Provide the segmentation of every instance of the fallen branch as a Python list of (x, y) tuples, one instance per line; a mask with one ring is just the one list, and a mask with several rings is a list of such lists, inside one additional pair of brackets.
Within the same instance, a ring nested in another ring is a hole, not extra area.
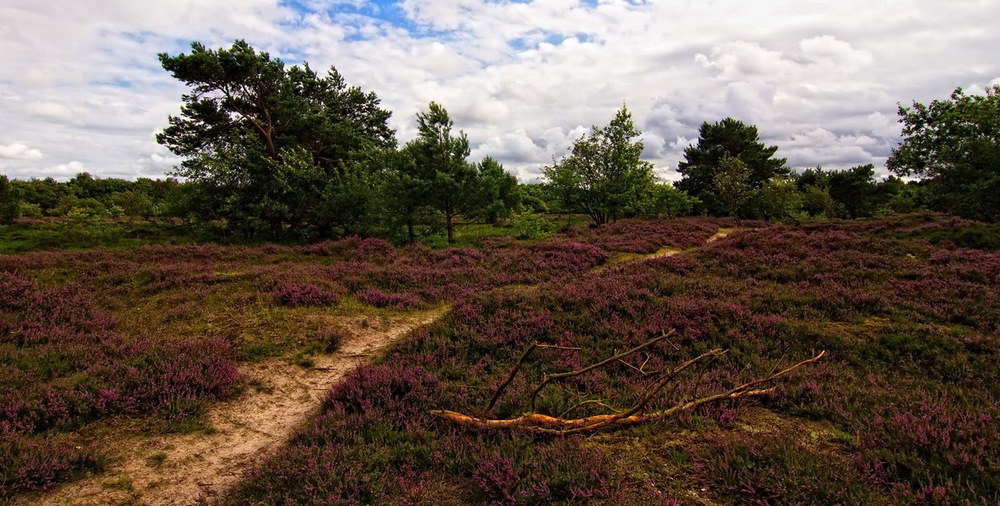
[(577, 376), (605, 366), (611, 363), (618, 361), (673, 335), (675, 331), (671, 330), (638, 346), (580, 370), (554, 374), (545, 376), (541, 382), (532, 393), (530, 398), (531, 410), (534, 413), (536, 406), (536, 400), (537, 396), (545, 386), (555, 381)]
[[(747, 382), (723, 392), (679, 403), (666, 409), (650, 413), (643, 412), (648, 404), (680, 373), (694, 366), (725, 354), (727, 350), (715, 349), (687, 361), (672, 369), (642, 393), (630, 409), (612, 414), (597, 415), (578, 419), (566, 419), (535, 413), (512, 419), (490, 419), (486, 416), (474, 417), (457, 412), (445, 410), (432, 410), (433, 414), (458, 425), (479, 429), (502, 428), (517, 428), (536, 433), (560, 436), (600, 430), (609, 427), (620, 427), (631, 426), (675, 415), (709, 403), (760, 395), (772, 392), (775, 388), (753, 389), (755, 387), (782, 377), (807, 364), (818, 361), (826, 355), (824, 351), (809, 359), (802, 361), (762, 378)], [(532, 395), (532, 405), (535, 396), (543, 387), (554, 380), (579, 375), (620, 359), (666, 337), (664, 335), (635, 348), (582, 370), (545, 377)], [(510, 383), (529, 355), (539, 345), (535, 344), (527, 349), (506, 380), (499, 388), (484, 413), (488, 414), (503, 391)]]

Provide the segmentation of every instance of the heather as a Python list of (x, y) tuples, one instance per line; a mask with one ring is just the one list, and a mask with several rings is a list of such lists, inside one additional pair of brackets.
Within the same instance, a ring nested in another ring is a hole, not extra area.
[[(895, 230), (913, 225), (909, 217), (884, 227), (855, 222), (741, 231), (684, 255), (623, 263), (573, 276), (553, 278), (530, 289), (483, 291), (458, 303), (445, 319), (402, 342), (379, 365), (360, 371), (330, 394), (322, 416), (281, 454), (263, 463), (228, 500), (232, 502), (420, 502), (429, 496), (454, 498), (454, 503), (516, 504), (602, 502), (646, 503), (696, 502), (697, 493), (724, 503), (771, 504), (831, 503), (898, 504), (992, 503), (1000, 497), (1000, 450), (990, 443), (1000, 431), (997, 318), (1000, 257), (993, 253), (894, 237)], [(719, 346), (729, 353), (678, 378), (650, 409), (719, 391), (825, 348), (829, 357), (785, 380), (776, 392), (760, 399), (709, 405), (673, 420), (594, 437), (546, 438), (519, 432), (459, 429), (427, 413), (439, 407), (478, 416), (525, 347), (535, 342), (561, 347), (540, 350), (529, 359), (490, 414), (495, 418), (515, 417), (530, 409), (529, 396), (544, 374), (575, 370), (672, 330), (676, 333), (639, 354), (544, 390), (537, 399), (537, 412), (575, 418), (628, 407), (653, 373)]]
[[(577, 228), (537, 243), (490, 237), (474, 248), (395, 247), (378, 239), (350, 238), (301, 246), (145, 246), (135, 249), (37, 253), (0, 257), (0, 275), (10, 292), (32, 295), (3, 299), (3, 362), (22, 389), (60, 409), (25, 409), (32, 426), (10, 426), (2, 443), (8, 490), (43, 487), (99, 466), (100, 448), (72, 445), (74, 428), (111, 417), (140, 417), (151, 431), (194, 416), (208, 403), (233, 393), (239, 379), (208, 366), (273, 355), (332, 351), (343, 336), (328, 323), (350, 315), (400, 313), (449, 304), (445, 317), (406, 336), (373, 364), (360, 368), (329, 392), (321, 411), (275, 457), (263, 460), (222, 503), (397, 504), (490, 504), (589, 503), (660, 504), (980, 504), (1000, 501), (1000, 449), (991, 443), (1000, 431), (998, 309), (999, 254), (905, 235), (912, 232), (968, 226), (941, 216), (918, 215), (890, 219), (783, 227), (718, 219), (626, 220), (596, 228)], [(706, 405), (675, 418), (598, 434), (552, 438), (518, 431), (462, 429), (429, 413), (442, 408), (479, 416), (522, 352), (533, 343), (553, 346), (532, 353), (489, 415), (511, 419), (531, 410), (531, 393), (545, 375), (579, 369), (665, 334), (669, 337), (612, 365), (551, 385), (538, 394), (535, 411), (575, 419), (627, 408), (660, 372), (717, 347), (730, 351), (680, 374), (648, 407), (654, 410), (730, 388), (827, 349), (829, 356), (777, 382), (778, 390), (763, 397)], [(639, 257), (665, 248), (686, 250), (676, 256)], [(718, 230), (737, 228), (725, 238), (705, 244)], [(26, 468), (45, 479), (24, 482)]]
[(148, 245), (135, 248), (40, 252), (0, 256), (0, 352), (5, 380), (0, 390), (3, 496), (22, 489), (45, 489), (80, 472), (95, 469), (102, 456), (99, 448), (74, 446), (70, 434), (89, 423), (135, 417), (140, 431), (191, 430), (208, 404), (236, 394), (243, 383), (236, 371), (237, 362), (293, 352), (305, 353), (332, 352), (344, 337), (325, 323), (331, 318), (380, 310), (408, 310), (456, 300), (483, 287), (533, 283), (586, 270), (607, 260), (608, 253), (594, 246), (571, 242), (535, 245), (498, 239), (480, 249), (432, 250), (419, 245), (399, 249), (380, 239), (349, 238), (301, 246)]
[(46, 488), (76, 471), (95, 469), (99, 458), (95, 448), (72, 448), (59, 442), (53, 433), (71, 431), (86, 423), (114, 416), (155, 412), (166, 423), (194, 416), (208, 402), (231, 395), (237, 383), (233, 349), (226, 343), (208, 339), (165, 342), (149, 339), (135, 339), (114, 330), (115, 319), (100, 311), (84, 288), (76, 284), (45, 288), (24, 274), (0, 272), (0, 357), (4, 378), (0, 395), (0, 498), (20, 488)]

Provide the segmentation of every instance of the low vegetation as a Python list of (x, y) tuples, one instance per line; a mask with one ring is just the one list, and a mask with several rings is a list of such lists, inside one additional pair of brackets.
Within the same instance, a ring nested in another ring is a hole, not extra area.
[[(778, 227), (746, 222), (723, 239), (705, 244), (719, 229), (735, 229), (735, 221), (713, 219), (625, 220), (598, 228), (581, 227), (535, 242), (486, 237), (476, 248), (395, 247), (381, 240), (353, 238), (301, 246), (146, 246), (125, 249), (27, 253), (0, 257), (2, 362), (8, 380), (1, 389), (0, 492), (7, 497), (101, 470), (102, 450), (78, 438), (78, 429), (102, 422), (142, 431), (191, 430), (206, 405), (239, 394), (243, 381), (235, 371), (240, 361), (275, 355), (329, 352), (329, 330), (314, 316), (412, 310), (447, 302), (453, 306), (444, 318), (407, 336), (373, 365), (361, 367), (329, 392), (322, 411), (284, 449), (255, 468), (222, 503), (481, 503), (514, 504), (601, 502), (648, 503), (992, 503), (1000, 499), (1000, 453), (990, 442), (1000, 430), (996, 362), (1000, 356), (1000, 258), (993, 252), (925, 239), (980, 225), (927, 214), (892, 219)], [(548, 437), (527, 431), (475, 429), (451, 424), (431, 412), (440, 409), (479, 414), (531, 343), (540, 343), (491, 410), (492, 419), (521, 417), (543, 375), (581, 369), (665, 334), (670, 336), (605, 367), (548, 386), (536, 398), (536, 411), (572, 420), (627, 409), (659, 372), (718, 348), (730, 350), (681, 373), (646, 409), (652, 413), (690, 399), (734, 387), (825, 350), (828, 356), (781, 379), (768, 395), (704, 405), (681, 416), (586, 436)], [(652, 256), (666, 246), (683, 254)]]

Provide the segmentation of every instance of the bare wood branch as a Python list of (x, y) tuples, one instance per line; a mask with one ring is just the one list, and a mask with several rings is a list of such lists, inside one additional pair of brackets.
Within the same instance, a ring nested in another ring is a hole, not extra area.
[(638, 346), (580, 370), (554, 374), (545, 376), (543, 380), (532, 393), (530, 399), (531, 412), (536, 411), (536, 404), (537, 396), (541, 390), (551, 382), (577, 376), (605, 366), (609, 364), (631, 355), (667, 338), (675, 333), (675, 330), (671, 330)]
[(569, 351), (582, 351), (584, 348), (576, 347), (572, 347), (553, 345), (540, 344), (536, 344), (536, 347), (540, 348), (553, 349)]
[(724, 392), (680, 403), (664, 410), (646, 414), (639, 414), (652, 399), (681, 372), (705, 360), (723, 355), (727, 352), (720, 349), (712, 350), (679, 365), (643, 393), (632, 408), (627, 411), (613, 414), (599, 415), (578, 419), (570, 419), (558, 418), (536, 413), (506, 420), (492, 420), (485, 417), (473, 417), (457, 412), (445, 410), (433, 410), (432, 413), (455, 424), (479, 429), (496, 428), (521, 428), (535, 433), (562, 436), (599, 430), (611, 426), (631, 426), (666, 417), (690, 410), (708, 403), (766, 394), (774, 391), (775, 387), (764, 389), (751, 389), (756, 386), (784, 376), (807, 364), (815, 362), (826, 356), (825, 350), (809, 359), (800, 362), (760, 379), (741, 384)]
[(620, 413), (623, 411), (610, 406), (603, 402), (598, 400), (588, 400), (579, 403), (560, 414), (559, 418), (565, 418), (567, 414), (568, 414), (581, 407), (586, 405), (593, 404), (599, 405), (615, 413)]
[(493, 408), (505, 390), (514, 379), (526, 360), (539, 345), (536, 341), (528, 346), (524, 351), (521, 356), (512, 369), (503, 383), (498, 388), (493, 397), (482, 413), (480, 418), (485, 419), (489, 417)]

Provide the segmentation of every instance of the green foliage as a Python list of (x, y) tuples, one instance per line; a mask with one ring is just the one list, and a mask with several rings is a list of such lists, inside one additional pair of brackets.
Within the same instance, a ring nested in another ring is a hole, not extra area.
[(946, 242), (950, 242), (962, 248), (971, 248), (989, 251), (1000, 251), (1000, 224), (994, 223), (992, 224), (969, 224), (958, 226), (946, 226), (920, 229), (898, 234), (897, 237), (909, 239), (923, 239), (935, 244)]
[(561, 202), (564, 209), (584, 212), (598, 225), (640, 213), (643, 203), (647, 200), (655, 182), (652, 163), (640, 160), (645, 145), (638, 138), (642, 133), (635, 128), (630, 112), (623, 106), (607, 126), (600, 128), (594, 126), (590, 134), (582, 137), (575, 142), (569, 155), (557, 163), (544, 169), (545, 176), (553, 187), (553, 192)]
[(985, 95), (968, 95), (958, 87), (948, 100), (934, 100), (928, 105), (914, 102), (911, 108), (899, 106), (900, 121), (903, 125), (903, 140), (886, 163), (889, 169), (900, 176), (915, 175), (929, 179), (927, 187), (932, 208), (969, 218), (994, 222), (1000, 220), (1000, 84), (987, 89)]
[(715, 176), (722, 168), (722, 160), (728, 156), (739, 159), (749, 170), (747, 182), (751, 189), (759, 189), (772, 178), (790, 174), (790, 170), (785, 166), (786, 158), (773, 158), (778, 146), (767, 147), (759, 141), (757, 128), (729, 117), (713, 124), (706, 122), (700, 127), (698, 144), (685, 149), (685, 160), (679, 163), (678, 170), (684, 177), (677, 183), (677, 187), (702, 201), (699, 209), (710, 214), (717, 215), (728, 210), (724, 201), (716, 192)]
[(417, 113), (418, 137), (406, 145), (396, 156), (394, 173), (389, 178), (386, 191), (393, 201), (390, 205), (405, 222), (409, 241), (415, 240), (417, 225), (433, 225), (438, 215), (449, 244), (455, 242), (454, 232), (459, 215), (492, 223), (509, 216), (519, 201), (518, 183), (515, 177), (505, 171), (499, 163), (489, 156), (474, 166), (466, 161), (470, 151), (468, 140), (464, 132), (453, 133), (453, 123), (444, 107), (431, 101), (427, 112)]
[(406, 162), (402, 167), (403, 190), (407, 192), (411, 202), (426, 205), (440, 212), (443, 216), (449, 243), (453, 242), (455, 219), (458, 215), (470, 208), (477, 183), (477, 169), (466, 162), (470, 151), (467, 137), (464, 132), (452, 133), (453, 124), (446, 109), (435, 102), (430, 102), (428, 112), (417, 113), (418, 137), (406, 145), (402, 151)]
[(476, 166), (478, 180), (467, 217), (481, 219), (488, 223), (495, 223), (500, 219), (510, 218), (521, 201), (521, 194), (518, 183), (517, 178), (504, 170), (503, 166), (490, 157), (486, 157)]
[(748, 166), (738, 158), (727, 155), (721, 159), (718, 170), (713, 177), (713, 188), (721, 203), (731, 217), (738, 218), (739, 207), (749, 198), (751, 189), (750, 180), (750, 171)]
[(672, 184), (668, 183), (654, 183), (648, 200), (646, 206), (645, 213), (654, 216), (664, 216), (668, 218), (674, 218), (689, 215), (692, 211), (700, 202), (697, 198), (689, 195)]
[(839, 171), (833, 171), (829, 173), (829, 191), (832, 199), (842, 205), (847, 215), (852, 219), (871, 216), (876, 209), (877, 203), (875, 199), (877, 189), (877, 185), (874, 179), (874, 165), (870, 164)]
[(751, 197), (754, 202), (755, 210), (759, 217), (770, 220), (779, 220), (790, 219), (794, 222), (798, 221), (797, 215), (801, 213), (805, 200), (805, 195), (799, 191), (797, 184), (793, 179), (785, 177), (776, 177), (768, 182)]
[[(360, 163), (372, 158), (365, 153), (395, 147), (394, 132), (386, 126), (390, 113), (378, 107), (378, 97), (349, 86), (333, 67), (322, 78), (307, 65), (286, 68), (280, 60), (272, 60), (267, 53), (258, 53), (243, 41), (236, 41), (230, 49), (210, 50), (196, 41), (190, 54), (159, 55), (163, 68), (194, 89), (183, 97), (182, 116), (169, 118), (170, 125), (157, 136), (157, 141), (185, 159), (175, 173), (201, 184), (195, 194), (200, 202), (192, 211), (201, 220), (225, 219), (234, 232), (247, 237), (321, 237), (351, 228), (356, 212), (338, 213), (344, 206), (365, 209), (354, 201), (368, 197), (358, 189), (366, 185), (368, 176), (357, 171), (375, 170)], [(332, 209), (327, 202), (339, 202)]]
[(105, 217), (109, 216), (108, 210), (106, 206), (96, 199), (92, 198), (81, 198), (74, 195), (66, 195), (60, 199), (56, 206), (49, 213), (54, 216), (61, 216), (76, 219), (81, 219), (93, 217)]
[(535, 240), (546, 237), (553, 227), (552, 223), (539, 213), (532, 212), (529, 210), (524, 210), (515, 213), (511, 219), (511, 227), (514, 231), (514, 237), (518, 239), (531, 240)]
[(20, 202), (15, 189), (10, 184), (6, 175), (0, 175), (0, 225), (4, 225), (12, 223), (20, 216)]

